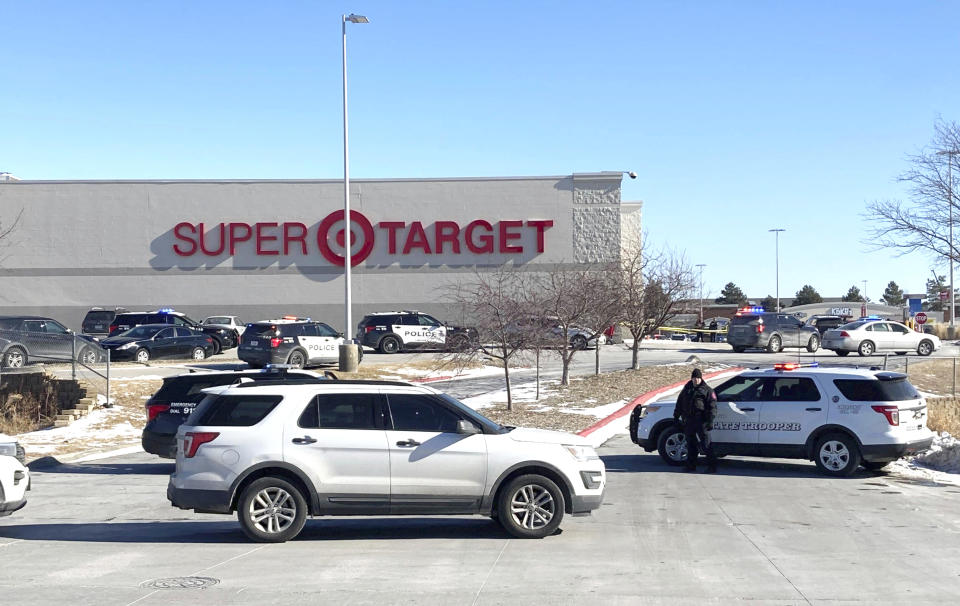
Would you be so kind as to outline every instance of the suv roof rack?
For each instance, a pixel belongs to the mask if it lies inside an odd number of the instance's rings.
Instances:
[[[262,386],[266,384],[275,383],[286,385],[316,384],[327,383],[330,379],[307,378],[305,379],[299,379],[273,380],[271,379],[255,381],[250,381],[234,384],[235,387],[244,388]],[[336,384],[355,385],[379,385],[402,386],[414,386],[411,383],[399,381],[370,380],[350,379],[352,380],[337,380]]]

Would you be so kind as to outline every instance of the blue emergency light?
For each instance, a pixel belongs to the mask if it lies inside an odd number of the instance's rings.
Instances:
[[[160,308],[157,313],[172,313],[175,311],[174,308]]]

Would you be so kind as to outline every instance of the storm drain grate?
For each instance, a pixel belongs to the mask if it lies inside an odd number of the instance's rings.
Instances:
[[[177,577],[163,578],[146,581],[140,584],[140,588],[149,589],[201,589],[213,586],[219,583],[219,579],[208,577],[187,576],[183,577]]]

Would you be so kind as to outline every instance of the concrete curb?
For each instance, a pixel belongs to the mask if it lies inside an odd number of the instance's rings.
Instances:
[[[587,437],[616,420],[628,415],[638,405],[647,403],[658,397],[678,388],[682,388],[686,381],[682,381],[677,383],[664,387],[639,395],[617,411],[600,420],[587,428],[577,433],[579,436]],[[704,374],[704,379],[707,380],[723,375],[736,373],[745,369],[742,366],[722,370]]]

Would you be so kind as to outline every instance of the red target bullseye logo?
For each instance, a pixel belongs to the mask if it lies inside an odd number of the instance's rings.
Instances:
[[[351,266],[355,266],[364,261],[371,254],[374,244],[374,230],[372,224],[364,215],[357,211],[351,209],[349,230],[351,247],[356,241],[357,237],[353,227],[358,227],[363,237],[361,248],[351,255]],[[345,254],[340,254],[334,251],[330,245],[331,236],[330,231],[335,224],[343,221],[345,214],[344,210],[338,210],[327,215],[319,225],[317,235],[317,243],[320,251],[324,258],[334,265],[342,267],[345,265]],[[339,247],[346,251],[344,228],[333,234],[333,239]]]

